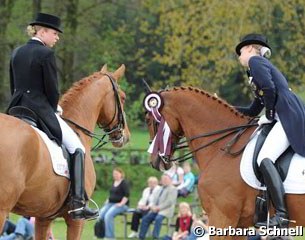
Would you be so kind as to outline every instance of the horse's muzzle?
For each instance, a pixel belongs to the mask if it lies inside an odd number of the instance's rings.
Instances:
[[[119,133],[114,136],[110,137],[109,136],[109,141],[116,147],[121,147],[128,143],[129,141],[129,136],[127,133],[126,135],[124,130],[120,130]]]
[[[154,156],[151,160],[151,162],[150,162],[153,168],[159,171],[164,171],[170,169],[172,167],[172,163],[170,162],[164,161],[164,158],[160,156]]]

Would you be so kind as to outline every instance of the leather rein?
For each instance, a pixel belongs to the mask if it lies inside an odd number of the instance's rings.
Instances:
[[[196,139],[207,137],[215,136],[221,134],[223,134],[222,135],[214,139],[213,139],[207,143],[202,145],[191,151],[183,155],[176,158],[170,159],[170,158],[166,156],[161,157],[162,159],[165,163],[172,162],[183,162],[189,159],[193,158],[193,154],[198,151],[207,147],[213,144],[234,134],[235,134],[231,140],[226,144],[224,148],[221,148],[222,151],[224,151],[232,156],[237,156],[242,153],[248,143],[251,139],[251,137],[247,142],[240,150],[233,152],[232,153],[232,148],[238,141],[241,136],[246,130],[250,128],[258,125],[256,120],[254,118],[250,120],[248,124],[241,125],[227,128],[206,133],[191,137],[184,140],[178,143],[173,149],[173,151],[186,148],[188,147],[188,143]]]
[[[92,132],[70,119],[69,119],[62,117],[62,119],[66,121],[68,123],[74,125],[77,129],[81,130],[84,134],[92,138],[97,140],[97,143],[93,146],[91,150],[93,151],[98,150],[104,146],[108,141],[104,140],[107,135],[109,136],[108,140],[111,142],[118,142],[122,141],[123,137],[123,132],[125,125],[126,122],[123,110],[120,101],[118,86],[115,81],[111,75],[105,73],[104,75],[106,75],[109,79],[112,85],[112,86],[114,93],[116,105],[114,114],[111,120],[104,126],[98,123],[98,125],[97,123],[99,129],[103,129],[104,133],[103,134],[99,134]],[[118,131],[120,133],[118,138],[112,138],[108,135]],[[110,125],[114,122],[116,115],[118,120],[117,124],[113,127],[109,129]]]

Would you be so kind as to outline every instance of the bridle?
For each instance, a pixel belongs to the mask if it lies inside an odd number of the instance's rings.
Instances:
[[[105,73],[104,75],[105,75],[108,77],[111,82],[114,93],[115,100],[116,106],[114,114],[112,118],[109,122],[109,123],[104,126],[98,123],[98,126],[104,130],[105,134],[109,135],[114,132],[119,131],[121,134],[122,136],[123,129],[124,131],[126,121],[125,119],[125,115],[121,105],[120,99],[118,86],[115,81],[111,75]],[[114,119],[115,121],[116,114],[118,120],[116,125],[111,128],[108,127],[113,123]],[[117,139],[110,138],[109,140],[111,140],[112,142],[116,142],[119,140]]]
[[[97,140],[97,143],[93,146],[91,150],[93,151],[98,150],[102,147],[109,141],[113,143],[116,142],[123,142],[124,138],[124,130],[126,122],[125,117],[125,115],[121,105],[119,93],[118,85],[112,76],[106,73],[102,74],[106,76],[107,76],[112,84],[112,88],[114,92],[115,102],[115,111],[112,118],[107,124],[103,125],[99,123],[97,123],[99,129],[102,129],[104,133],[103,134],[99,134],[92,132],[70,119],[69,119],[62,117],[62,119],[69,123],[73,125],[78,129],[80,130],[86,135],[92,138]],[[117,117],[117,124],[110,128],[111,124],[115,121],[116,115]],[[110,135],[115,132],[118,132],[118,135],[115,137],[111,137]],[[106,136],[108,136],[108,141],[105,140]]]
[[[173,149],[173,151],[174,151],[188,147],[187,143],[188,143],[196,139],[207,137],[213,137],[211,136],[221,135],[210,141],[183,155],[173,159],[168,160],[173,161],[182,162],[192,158],[194,153],[211,145],[217,142],[230,136],[234,135],[230,141],[222,148],[220,150],[224,151],[232,156],[237,156],[242,153],[245,148],[247,144],[251,139],[237,151],[233,152],[232,153],[232,148],[237,142],[241,136],[246,130],[250,128],[259,125],[255,122],[253,122],[253,118],[248,124],[241,125],[227,128],[214,131],[187,138],[183,141],[178,143]]]
[[[252,138],[250,138],[246,144],[239,150],[235,152],[232,152],[232,148],[237,142],[243,133],[249,128],[257,126],[257,121],[253,117],[247,124],[230,127],[210,132],[201,134],[184,139],[183,141],[180,141],[172,147],[172,153],[177,150],[187,148],[189,143],[192,141],[200,138],[211,137],[221,135],[202,145],[191,151],[186,153],[181,156],[174,158],[169,158],[172,154],[168,156],[158,156],[164,163],[177,162],[183,162],[187,160],[192,159],[195,153],[215,143],[232,135],[234,135],[232,139],[226,144],[224,148],[220,149],[233,156],[236,156],[242,153],[247,144]],[[153,119],[153,126],[154,136],[157,134],[158,122]],[[180,140],[182,139],[182,137],[172,132],[173,135]]]
[[[242,153],[249,141],[253,138],[254,134],[253,133],[248,141],[239,151],[232,152],[232,149],[244,132],[246,132],[249,128],[257,126],[257,118],[251,118],[247,124],[230,127],[206,133],[201,134],[187,138],[179,143],[183,136],[182,130],[177,133],[173,132],[162,115],[161,110],[164,104],[164,100],[160,93],[152,91],[145,80],[142,79],[147,93],[143,101],[144,108],[146,109],[146,114],[150,115],[148,124],[150,124],[153,137],[148,150],[151,154],[158,155],[157,164],[159,165],[161,159],[165,165],[171,162],[182,162],[187,160],[193,158],[195,153],[201,150],[234,134],[233,138],[221,149],[232,156],[236,156]],[[187,153],[176,158],[171,158],[174,152],[179,149],[187,148],[192,141],[201,138],[208,137],[212,137],[215,136],[215,138]],[[259,127],[256,132],[261,128]]]

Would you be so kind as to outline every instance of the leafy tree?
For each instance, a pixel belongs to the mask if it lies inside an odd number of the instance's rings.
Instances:
[[[136,125],[141,124],[143,115],[142,100],[144,94],[141,79],[144,78],[156,89],[177,85],[193,85],[216,93],[234,104],[243,104],[247,102],[250,94],[243,68],[239,64],[234,49],[241,36],[250,32],[259,32],[267,35],[271,43],[273,55],[271,59],[287,77],[293,90],[300,92],[304,91],[305,76],[303,72],[305,61],[304,51],[305,45],[305,38],[304,5],[303,0],[292,0],[288,1],[276,0],[230,0],[218,1],[196,0],[171,0],[167,1],[157,0],[89,0],[56,0],[52,1],[34,0],[30,1],[16,0],[2,0],[0,4],[0,19],[1,23],[0,36],[0,71],[2,75],[2,83],[0,89],[1,108],[6,107],[9,96],[8,91],[8,66],[10,54],[13,48],[26,42],[27,38],[24,30],[29,21],[35,17],[38,11],[54,14],[61,17],[64,33],[60,36],[61,40],[56,49],[62,93],[74,82],[98,70],[106,63],[110,69],[115,69],[123,63],[127,66],[126,81],[120,85],[127,93],[126,110],[129,118]]]
[[[152,62],[142,69],[148,69],[152,65],[161,65],[163,70],[161,76],[157,75],[155,86],[176,85],[184,84],[197,86],[219,94],[233,102],[246,101],[236,94],[237,86],[242,92],[247,93],[245,77],[240,77],[243,70],[239,65],[233,49],[242,35],[251,32],[260,32],[266,34],[269,38],[274,51],[273,61],[282,71],[286,73],[293,85],[304,82],[304,74],[301,74],[304,63],[304,37],[304,20],[304,5],[299,1],[283,1],[277,0],[265,1],[261,0],[257,1],[246,0],[242,1],[196,1],[192,0],[178,1],[160,1],[157,5],[155,0],[147,0],[146,7],[157,20],[152,22],[150,17],[141,23],[143,31],[146,35],[146,39],[151,38],[157,41],[157,48],[152,49]],[[147,49],[140,49],[140,54],[147,51]],[[154,22],[159,22],[156,26]],[[294,80],[296,75],[298,80]]]

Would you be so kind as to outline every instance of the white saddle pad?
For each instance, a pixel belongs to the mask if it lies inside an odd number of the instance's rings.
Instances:
[[[283,184],[284,184],[285,191],[286,193],[301,194],[305,194],[305,158],[297,154],[294,154],[293,158],[292,158],[288,173],[286,178]],[[262,187],[261,184],[256,177],[253,169],[252,164],[253,154],[258,135],[261,131],[258,131],[251,140],[246,147],[241,160],[240,169],[241,175],[244,181],[250,186],[256,189],[265,190],[265,187]]]
[[[32,127],[41,137],[45,143],[49,151],[51,157],[53,169],[56,174],[62,176],[66,177],[66,178],[70,179],[70,175],[68,165],[67,159],[64,158],[63,152],[61,148],[54,141],[50,140],[46,134],[37,128],[36,127]]]

